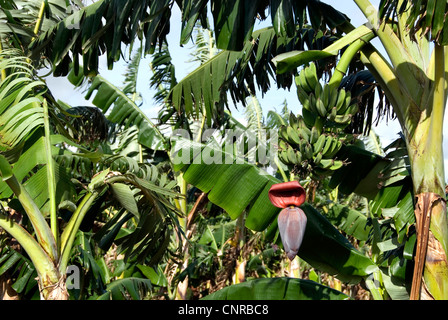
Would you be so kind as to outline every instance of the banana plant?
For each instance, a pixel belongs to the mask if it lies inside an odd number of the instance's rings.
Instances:
[[[149,177],[137,170],[134,175],[130,166],[125,167],[124,172],[112,171],[109,167],[95,166],[101,159],[101,154],[90,152],[72,140],[66,128],[76,129],[68,122],[64,122],[63,118],[70,115],[52,99],[44,82],[35,80],[32,65],[16,50],[2,50],[1,55],[1,66],[5,76],[0,83],[2,131],[0,163],[2,197],[8,204],[7,208],[2,207],[0,218],[0,227],[18,241],[37,272],[40,295],[42,299],[68,299],[68,293],[65,285],[67,268],[78,231],[85,223],[86,217],[98,215],[108,193],[112,194],[117,204],[126,210],[137,222],[135,230],[130,230],[126,236],[121,238],[120,246],[127,257],[146,257],[151,256],[154,263],[162,257],[169,242],[171,232],[177,228],[170,223],[176,210],[168,198],[178,198],[178,194],[170,189],[153,181],[159,176],[150,173]],[[70,163],[56,162],[57,155],[65,154],[66,158],[75,152],[64,150],[61,146],[67,144],[81,151],[75,156],[88,158],[94,171],[75,182],[71,179]],[[110,223],[104,235],[103,246],[107,249],[107,244],[114,240],[119,229]],[[14,208],[25,216],[23,224],[11,219],[8,208]],[[63,223],[60,215],[64,207],[69,209]],[[54,134],[56,129],[65,135]],[[141,247],[135,246],[137,241]],[[155,236],[147,238],[148,234]],[[59,112],[60,117],[54,115]]]
[[[369,23],[356,29],[347,24],[346,29],[347,34],[340,41],[320,52],[291,53],[286,56],[277,57],[278,72],[283,72],[308,62],[336,54],[347,41],[354,43],[348,48],[360,53],[362,60],[375,77],[376,81],[380,84],[391,104],[404,133],[410,161],[414,193],[416,198],[415,211],[418,238],[417,243],[411,299],[442,299],[447,297],[446,284],[446,256],[447,228],[444,183],[444,170],[442,146],[443,119],[446,99],[445,68],[446,54],[440,25],[445,25],[444,14],[447,4],[443,1],[436,1],[423,5],[416,4],[406,1],[394,2],[401,8],[392,21],[382,19],[377,10],[368,0],[354,0]],[[379,39],[387,54],[390,62],[380,55],[378,49],[367,43],[374,37]],[[435,17],[421,15],[421,6],[433,13]],[[413,25],[417,18],[422,20],[429,28]],[[382,2],[382,8],[391,7]],[[409,26],[413,32],[407,32]],[[436,3],[439,10],[434,10]]]

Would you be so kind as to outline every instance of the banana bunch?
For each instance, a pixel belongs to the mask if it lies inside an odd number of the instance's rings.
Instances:
[[[314,147],[313,154],[313,160],[315,167],[332,171],[336,170],[342,167],[344,163],[342,160],[333,159],[342,147],[342,142],[339,138],[332,135],[321,135],[313,146]]]
[[[301,167],[301,171],[307,171],[312,177],[317,179],[339,169],[344,165],[344,161],[340,160],[335,157],[342,147],[343,143],[336,135],[328,134],[321,134],[314,125],[311,129],[306,126],[302,116],[297,117],[291,114],[290,119],[290,124],[287,126],[282,126],[279,131],[279,144],[278,157],[284,164],[288,165]]]
[[[313,149],[312,142],[316,142],[318,138],[318,132],[314,129],[309,129],[301,116],[297,117],[293,114],[291,114],[289,124],[288,126],[282,126],[279,131],[279,159],[284,163],[288,165],[293,165],[300,164],[304,161],[313,159]]]
[[[305,161],[308,163],[313,163],[317,166],[326,169],[335,170],[343,163],[337,160],[330,165],[328,160],[332,160],[342,147],[342,141],[333,135],[321,134],[315,125],[311,129],[306,126],[302,116],[297,117],[291,113],[290,118],[290,124],[287,126],[282,126],[279,131],[279,159],[287,165],[293,165],[300,164]]]
[[[284,141],[280,139],[279,144],[278,157],[284,164],[289,165],[294,165],[301,164],[302,160],[302,155],[299,151],[295,149],[290,145]]]
[[[337,99],[336,104],[332,106],[328,117],[329,121],[333,122],[338,125],[346,126],[350,123],[352,118],[358,111],[358,106],[356,102],[352,103],[352,99],[351,92],[346,90],[342,88],[338,91],[338,95]]]
[[[327,119],[339,127],[347,126],[358,109],[356,102],[352,104],[352,97],[351,92],[344,89],[334,90],[331,85],[327,84],[322,85],[318,80],[316,66],[312,62],[308,67],[304,68],[295,79],[297,87],[297,92],[298,98],[305,110],[303,113],[307,124],[312,125],[316,117]]]

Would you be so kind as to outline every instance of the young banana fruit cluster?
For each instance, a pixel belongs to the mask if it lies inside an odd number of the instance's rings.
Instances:
[[[311,63],[310,65],[302,70],[296,78],[297,92],[298,97],[304,109],[303,113],[305,120],[312,118],[307,124],[312,125],[316,117],[320,117],[329,121],[337,127],[344,127],[350,124],[351,120],[354,115],[358,111],[358,107],[356,103],[352,103],[352,97],[350,92],[342,88],[338,90],[333,88],[328,84],[322,85],[318,80],[317,72],[315,64]]]
[[[295,165],[306,166],[306,169],[312,173],[320,175],[325,175],[340,168],[344,165],[343,161],[334,158],[342,146],[342,142],[334,135],[320,133],[318,128],[314,125],[310,130],[305,123],[303,117],[297,117],[291,114],[290,118],[290,122],[288,126],[282,126],[279,131],[279,148],[278,155],[280,160],[287,165]]]

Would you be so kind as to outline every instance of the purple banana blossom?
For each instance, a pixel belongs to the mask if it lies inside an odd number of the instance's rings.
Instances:
[[[307,220],[307,218],[303,210],[297,207],[288,207],[281,211],[278,217],[278,225],[284,249],[289,259],[293,260],[297,254],[301,245],[305,231]]]
[[[278,225],[284,249],[289,259],[293,260],[297,254],[302,242],[306,227],[307,218],[303,210],[298,207],[305,202],[306,195],[304,189],[296,180],[291,182],[281,183],[273,185],[269,191],[269,198],[272,204],[280,208],[283,208],[278,217]]]

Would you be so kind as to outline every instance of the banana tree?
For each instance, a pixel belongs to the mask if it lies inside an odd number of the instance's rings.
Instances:
[[[105,155],[100,152],[92,152],[73,140],[67,129],[77,132],[75,122],[64,121],[65,116],[72,120],[74,116],[67,112],[53,100],[44,82],[34,79],[33,67],[17,50],[2,50],[0,61],[4,76],[0,84],[2,133],[2,153],[0,157],[0,171],[2,178],[0,185],[1,198],[7,203],[0,216],[0,226],[16,240],[29,258],[37,273],[41,299],[67,299],[66,272],[78,232],[89,216],[96,216],[101,211],[108,194],[114,197],[116,204],[129,214],[118,222],[118,227],[133,217],[137,227],[121,238],[120,245],[126,257],[151,257],[155,264],[163,255],[170,242],[171,232],[177,228],[169,222],[177,220],[173,214],[176,210],[168,198],[173,196],[177,199],[177,194],[168,187],[155,181],[158,177],[157,172],[138,167],[133,169],[129,159],[124,167],[119,154]],[[122,215],[117,215],[112,224],[108,223],[100,242],[106,251],[121,229],[113,225]],[[73,180],[74,162],[91,169],[82,171],[76,182]],[[12,208],[24,215],[23,222],[12,220],[8,211]],[[78,149],[76,153],[61,146],[68,145]],[[64,218],[60,212],[67,208]],[[64,135],[55,134],[55,129]],[[140,246],[135,247],[137,241]]]
[[[377,10],[368,1],[355,1],[366,17],[368,24],[355,29],[347,25],[347,35],[339,41],[354,41],[347,51],[352,49],[361,53],[362,59],[382,88],[386,88],[385,93],[392,105],[402,128],[407,145],[410,161],[415,198],[415,211],[418,237],[411,299],[426,298],[442,299],[447,297],[446,284],[446,243],[447,231],[442,144],[443,121],[446,99],[445,66],[446,56],[443,39],[440,35],[440,24],[444,25],[445,2],[439,0],[437,12],[428,4],[427,10],[435,13],[434,18],[421,15],[421,19],[429,29],[435,23],[433,33],[412,24],[420,15],[422,8],[414,3],[400,2],[401,9],[392,22],[381,20]],[[294,53],[288,56],[278,57],[279,72],[285,71],[292,67],[300,65],[314,59],[334,54],[335,47],[329,47],[320,52]],[[373,46],[367,43],[376,36],[381,42],[388,55],[390,62],[383,58]],[[340,66],[347,62],[342,57],[335,72],[344,71]],[[412,26],[413,33],[407,30]],[[435,5],[436,1],[430,4]]]

